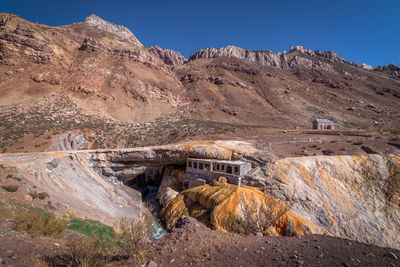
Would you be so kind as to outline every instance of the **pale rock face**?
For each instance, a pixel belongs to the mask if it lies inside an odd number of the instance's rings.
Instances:
[[[251,63],[257,63],[266,66],[270,66],[282,69],[289,69],[288,63],[285,54],[279,53],[274,53],[271,51],[253,51],[234,46],[226,46],[228,47],[218,49],[214,48],[209,48],[198,51],[190,57],[190,61],[199,58],[206,58],[229,57],[233,57],[241,59]]]
[[[91,15],[85,19],[85,23],[92,26],[104,31],[111,33],[117,36],[126,41],[127,41],[136,46],[141,47],[143,46],[140,42],[133,34],[129,29],[124,26],[120,25],[117,25],[110,22],[104,20],[97,16],[93,14]]]
[[[221,57],[233,57],[244,60],[250,63],[254,63],[286,70],[296,68],[301,68],[322,70],[330,72],[336,72],[330,62],[345,62],[345,59],[330,51],[325,52],[321,51],[313,51],[309,49],[306,49],[301,46],[292,46],[289,53],[297,51],[305,55],[311,57],[295,56],[289,61],[287,57],[287,53],[275,53],[271,51],[254,51],[232,46],[228,46],[226,47],[217,49],[215,48],[209,48],[197,51],[196,53],[191,56],[189,60],[194,60],[200,58],[205,58],[205,59]]]
[[[163,60],[165,64],[170,65],[180,65],[184,64],[187,60],[186,58],[177,51],[176,51],[169,49],[163,49],[160,47],[156,45],[149,49],[150,52],[158,56]]]
[[[322,70],[330,72],[334,72],[334,69],[332,65],[328,63],[320,61],[321,60],[312,60],[307,58],[296,56],[290,61],[290,63],[289,64],[291,68],[294,68],[299,67],[297,68],[313,69]]]
[[[302,46],[292,46],[290,50],[290,52],[299,51],[297,52],[311,56],[316,56],[321,57],[329,61],[340,62],[346,62],[346,60],[335,53],[331,51],[322,51],[318,50],[314,51],[310,49],[306,49]]]
[[[373,67],[370,65],[364,64],[366,63],[362,63],[361,65],[361,69],[362,68],[366,70],[373,70]]]
[[[117,181],[113,183],[106,179],[95,170],[92,167],[90,152],[80,151],[82,152],[53,152],[22,154],[0,155],[0,164],[13,167],[20,171],[28,186],[35,186],[39,192],[47,192],[50,196],[51,202],[58,207],[62,207],[67,212],[72,212],[81,216],[98,220],[105,224],[112,225],[122,217],[137,219],[142,209],[141,194]]]
[[[281,159],[269,164],[267,168],[267,176],[263,176],[262,172],[258,172],[253,182],[251,178],[246,182],[256,184],[264,189],[276,198],[292,205],[292,212],[311,222],[323,227],[333,236],[344,237],[381,246],[387,246],[400,249],[400,197],[398,172],[400,168],[400,155],[370,155],[346,156],[322,156]],[[260,185],[264,179],[264,186]]]

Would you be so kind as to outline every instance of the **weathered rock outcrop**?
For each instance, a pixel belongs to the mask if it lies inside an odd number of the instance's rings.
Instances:
[[[398,66],[394,64],[389,64],[385,66],[379,66],[373,69],[374,71],[386,73],[386,74],[394,76],[400,78],[400,66]]]
[[[255,188],[244,186],[238,186],[214,181],[209,185],[205,185],[189,189],[182,192],[166,204],[162,211],[162,215],[168,229],[173,229],[176,223],[183,215],[194,217],[208,226],[213,229],[225,231],[233,231],[243,233],[250,233],[256,231],[264,234],[273,235],[286,235],[290,236],[317,233],[321,234],[325,232],[322,228],[304,220],[289,212],[287,212],[284,204],[268,196]]]
[[[190,57],[190,60],[201,58],[233,57],[247,61],[247,62],[260,64],[265,66],[269,66],[285,70],[289,69],[300,68],[322,70],[330,72],[335,72],[334,68],[329,62],[339,62],[346,63],[345,59],[339,56],[335,53],[331,51],[313,51],[300,46],[295,46],[291,47],[289,54],[283,53],[275,53],[271,51],[254,51],[232,46],[228,46],[226,47],[217,49],[215,48],[209,48],[198,51]],[[286,56],[297,52],[298,54],[289,58]]]
[[[257,63],[266,66],[270,66],[282,69],[289,69],[288,63],[285,54],[279,53],[275,53],[271,51],[257,51],[247,50],[239,47],[233,46],[228,46],[226,47],[217,49],[215,48],[210,48],[199,50],[195,54],[191,55],[189,60],[194,60],[199,58],[203,58],[208,59],[208,58],[227,57],[233,57],[241,59],[251,63]]]
[[[363,63],[362,62],[361,67],[362,69],[369,70],[373,70],[374,68],[370,65]]]
[[[316,56],[325,59],[329,61],[338,62],[346,62],[346,60],[335,53],[331,51],[322,51],[318,50],[314,51],[310,49],[306,49],[302,46],[293,46],[290,48],[290,52],[298,51],[299,52],[303,54],[311,56]]]
[[[163,49],[160,47],[156,45],[152,46],[154,47],[149,48],[149,51],[154,54],[161,58],[165,64],[170,65],[180,65],[184,64],[187,60],[182,54],[177,51],[176,51],[169,49]]]
[[[330,72],[334,72],[334,69],[332,65],[326,62],[321,61],[321,60],[312,59],[299,56],[294,56],[292,60],[291,60],[289,64],[291,68],[302,68],[309,69],[322,70]]]
[[[107,46],[100,41],[96,40],[92,38],[86,38],[79,49],[79,50],[92,52],[97,51],[101,51],[108,54],[108,55],[115,56],[125,57],[130,59],[135,60],[146,65],[154,67],[163,71],[168,74],[172,74],[161,61],[160,59],[153,54],[143,49],[135,48],[137,49],[114,49]]]
[[[291,211],[301,217],[326,229],[330,235],[349,238],[382,246],[388,246],[396,248],[400,248],[400,157],[395,155],[382,155],[371,154],[355,156],[322,156],[282,159],[268,164],[263,171],[255,171],[252,177],[248,177],[241,182],[259,187],[279,200],[292,203]]]
[[[85,23],[91,26],[95,27],[99,29],[113,34],[124,40],[129,42],[134,45],[141,47],[143,46],[138,39],[134,36],[132,32],[124,26],[120,25],[117,25],[110,22],[104,20],[97,16],[93,14],[91,15],[85,19]]]

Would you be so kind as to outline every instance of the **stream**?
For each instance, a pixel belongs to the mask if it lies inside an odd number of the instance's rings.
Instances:
[[[152,233],[152,239],[157,239],[162,238],[166,233],[167,235],[167,231],[164,226],[161,219],[161,207],[157,199],[158,186],[148,185],[146,187],[146,193],[143,198],[143,202],[149,206],[150,206],[152,217],[152,228],[153,226]]]

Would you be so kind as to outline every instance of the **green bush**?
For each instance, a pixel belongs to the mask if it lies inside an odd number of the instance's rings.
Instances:
[[[3,185],[2,188],[8,192],[16,192],[19,188],[19,186],[17,185]]]
[[[46,236],[57,237],[57,238],[62,236],[67,228],[67,220],[61,218],[57,218],[54,214],[38,208],[30,208],[32,209],[23,210],[19,211],[15,217],[13,225],[13,229],[20,232],[25,232],[31,234],[37,234]]]

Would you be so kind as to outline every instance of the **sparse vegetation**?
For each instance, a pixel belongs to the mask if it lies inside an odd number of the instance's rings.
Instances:
[[[117,238],[118,244],[123,251],[132,259],[137,263],[140,264],[144,263],[145,258],[144,255],[143,250],[146,243],[150,237],[151,222],[149,213],[145,212],[138,220],[129,219],[125,218],[121,218],[116,227],[117,229]]]
[[[354,141],[356,142],[352,142],[352,145],[363,145],[363,142],[359,141]]]
[[[377,129],[373,126],[375,125],[369,124],[365,123],[367,124],[363,124],[358,127],[360,130],[363,130],[372,131]]]
[[[8,192],[16,192],[19,188],[19,186],[17,185],[3,185],[2,188]]]
[[[34,199],[39,198],[39,199],[43,200],[47,197],[49,197],[49,196],[46,192],[42,192],[38,193],[35,191],[34,192],[30,192],[29,195]]]
[[[31,234],[37,234],[47,236],[56,237],[58,238],[62,236],[67,228],[67,220],[64,218],[57,218],[54,214],[39,208],[31,208],[25,209],[19,211],[15,217],[13,225],[13,229],[20,232],[25,232]]]
[[[122,218],[116,225],[116,230],[99,222],[91,220],[75,218],[71,218],[68,228],[80,233],[71,235],[67,240],[66,244],[68,249],[68,253],[72,260],[74,266],[100,266],[105,265],[111,260],[112,256],[118,254],[125,258],[130,259],[136,264],[143,264],[145,260],[143,249],[150,236],[150,219],[149,214],[145,213],[141,218],[137,220]]]
[[[113,247],[107,245],[105,240],[99,238],[97,232],[93,232],[93,234],[89,237],[85,235],[76,233],[69,236],[66,242],[67,247],[69,256],[71,257],[73,266],[104,266],[111,258]]]

